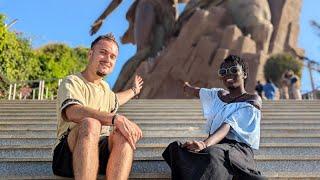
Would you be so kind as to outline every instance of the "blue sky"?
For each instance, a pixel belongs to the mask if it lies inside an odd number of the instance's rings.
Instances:
[[[31,39],[33,47],[38,47],[45,44],[55,42],[63,42],[73,47],[80,46],[89,47],[90,43],[96,36],[89,36],[89,29],[91,24],[100,14],[111,0],[21,0],[0,0],[0,13],[7,15],[7,23],[17,18],[18,22],[12,26],[11,30],[23,32],[25,36]],[[316,61],[320,62],[320,38],[315,31],[310,25],[310,20],[315,20],[320,21],[320,13],[319,9],[320,5],[320,0],[303,0],[303,4],[300,22],[300,27],[299,46],[305,49],[306,55]],[[128,24],[125,18],[125,13],[133,0],[124,0],[120,6],[110,15],[98,33],[113,32],[118,39],[124,33],[127,28]],[[115,70],[107,79],[107,80],[112,87],[120,71],[122,66],[135,52],[135,46],[131,45],[120,45],[120,53]],[[311,90],[309,74],[304,68],[302,80],[302,92]],[[316,86],[320,86],[320,77],[318,72],[313,72]]]

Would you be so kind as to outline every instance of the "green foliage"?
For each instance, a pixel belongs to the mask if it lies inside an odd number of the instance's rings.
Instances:
[[[33,50],[31,48],[30,42],[13,32],[11,32],[5,27],[4,20],[5,19],[4,15],[0,15],[0,72],[10,81],[21,81],[29,79],[35,75],[35,71],[38,65],[36,59],[35,59]]]
[[[6,17],[0,13],[0,72],[9,82],[19,82],[29,80],[36,80],[41,79],[46,81],[46,87],[56,88],[57,84],[57,79],[62,78],[70,74],[83,70],[87,62],[87,58],[88,48],[82,47],[71,48],[64,44],[48,44],[36,50],[33,50],[29,41],[17,33],[9,31],[4,22]],[[5,84],[0,81],[0,89],[7,89],[8,84]]]
[[[298,60],[289,54],[279,54],[273,56],[268,59],[264,67],[264,74],[266,79],[269,78],[276,84],[279,86],[280,84],[280,80],[283,73],[287,70],[291,70],[297,75],[301,78],[303,63],[299,60]]]
[[[49,80],[46,85],[54,89],[57,85],[56,80],[62,78],[66,76],[83,70],[86,64],[86,55],[89,49],[80,47],[73,49],[64,44],[49,44],[42,47],[36,51],[36,60],[38,58],[40,71],[38,71],[37,79],[52,80],[51,84]]]
[[[76,47],[77,51],[71,48],[64,44],[50,44],[40,48],[36,52],[36,56],[39,61],[40,69],[38,77],[42,79],[55,79],[62,78],[68,75],[79,71],[83,69],[85,65],[86,58],[83,54],[88,49],[83,48],[81,52]]]

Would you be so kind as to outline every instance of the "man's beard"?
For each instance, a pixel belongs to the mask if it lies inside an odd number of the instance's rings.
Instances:
[[[102,78],[106,76],[106,74],[102,73],[98,71],[97,70],[96,74],[101,77],[102,77]]]

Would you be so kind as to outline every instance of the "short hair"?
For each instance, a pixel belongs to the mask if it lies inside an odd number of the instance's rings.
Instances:
[[[248,76],[248,66],[243,59],[238,56],[234,55],[230,55],[226,58],[225,58],[221,65],[224,63],[230,63],[239,64],[242,68],[243,72]]]
[[[242,68],[243,73],[248,77],[244,79],[244,85],[246,86],[248,78],[249,72],[248,74],[249,69],[248,71],[248,67],[247,63],[245,63],[244,59],[243,59],[238,56],[234,55],[230,55],[226,58],[225,58],[221,65],[225,63],[228,63],[239,64]]]
[[[96,44],[101,40],[106,40],[114,42],[117,46],[118,50],[119,48],[119,46],[116,40],[114,35],[111,33],[109,33],[105,35],[101,35],[97,37],[94,41],[92,41],[91,45],[91,49],[93,48],[95,44]]]

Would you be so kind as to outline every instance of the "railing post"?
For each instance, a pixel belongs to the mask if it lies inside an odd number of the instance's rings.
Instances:
[[[46,81],[42,80],[42,84],[41,95],[41,100],[45,99],[44,98],[44,92],[45,86],[45,82]]]
[[[38,92],[38,100],[41,100],[41,87],[42,81],[40,79],[39,83]]]
[[[48,94],[49,90],[47,86],[45,89],[46,89],[46,94],[45,99],[48,99]]]
[[[13,89],[13,95],[12,99],[15,100],[16,94],[16,84],[15,82]]]
[[[58,82],[58,89],[62,81],[62,79],[59,79]]]
[[[32,90],[32,97],[33,101],[35,98],[35,94],[36,92],[35,91],[37,90],[33,89]]]
[[[9,88],[8,100],[11,100],[12,92],[12,83],[11,85],[10,83]]]

